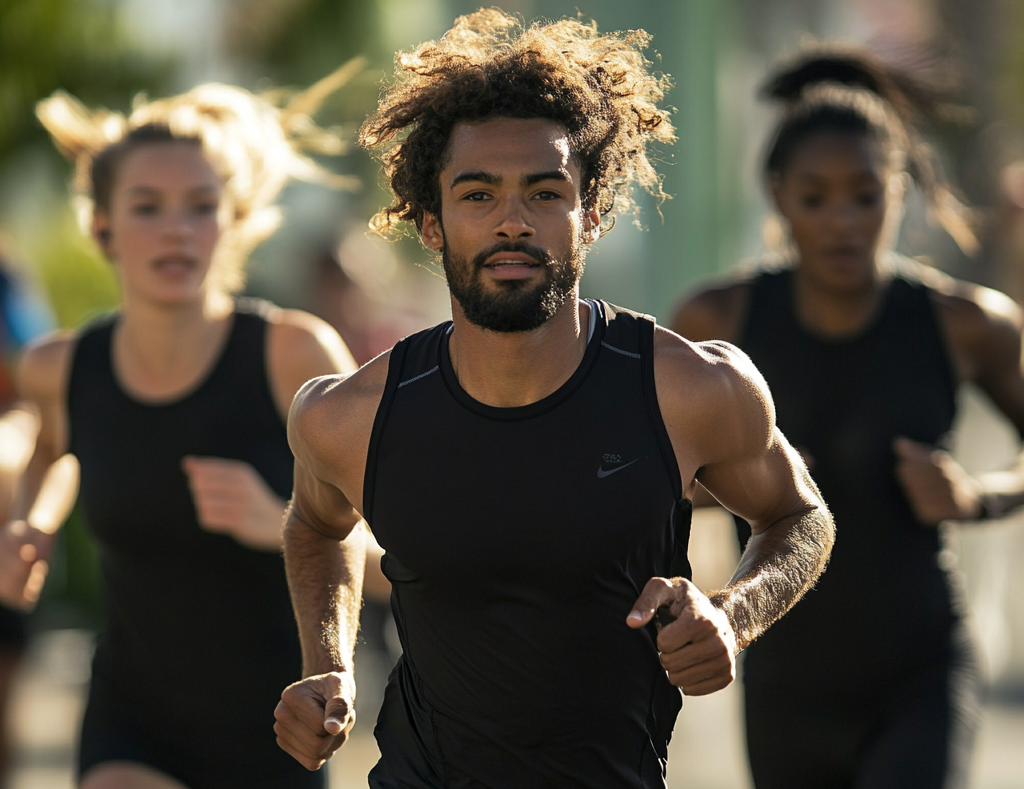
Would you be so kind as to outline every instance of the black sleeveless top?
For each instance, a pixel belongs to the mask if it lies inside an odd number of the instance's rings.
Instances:
[[[364,515],[386,553],[382,568],[393,584],[392,603],[405,653],[390,679],[375,731],[383,758],[369,778],[373,787],[663,787],[668,742],[681,701],[659,662],[653,631],[628,629],[624,619],[649,578],[669,575],[674,550],[683,564],[691,514],[653,388],[653,320],[594,301],[598,324],[577,370],[565,384],[543,400],[523,407],[495,408],[476,402],[458,384],[447,349],[451,323],[409,337],[393,349],[385,392],[374,424],[364,486]]]
[[[280,553],[248,549],[230,537],[201,529],[181,462],[185,455],[212,456],[249,462],[280,498],[291,494],[293,465],[282,420],[272,399],[265,362],[266,304],[240,301],[226,343],[214,368],[194,390],[172,402],[153,404],[132,399],[116,381],[111,362],[111,340],[116,317],[102,319],[83,331],[75,349],[69,385],[70,450],[81,462],[80,506],[99,547],[105,618],[93,661],[92,694],[102,693],[107,708],[121,708],[124,719],[186,753],[193,748],[215,751],[222,761],[266,763],[268,756],[277,764],[272,715],[283,688],[302,675],[299,643]]]
[[[931,445],[943,445],[956,412],[956,380],[929,290],[909,272],[893,277],[875,319],[861,334],[841,341],[819,337],[802,328],[796,317],[791,270],[760,273],[752,283],[747,321],[739,343],[767,380],[776,405],[778,426],[793,445],[812,457],[812,474],[833,514],[838,534],[829,565],[816,587],[746,652],[744,671],[746,682],[819,683],[834,692],[861,693],[868,683],[890,683],[930,661],[948,656],[950,634],[959,614],[937,527],[918,523],[895,476],[894,438],[902,436]],[[738,524],[749,536],[749,527],[740,520]],[[839,688],[835,676],[845,677]]]

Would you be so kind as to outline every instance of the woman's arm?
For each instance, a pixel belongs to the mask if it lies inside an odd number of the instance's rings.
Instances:
[[[66,453],[67,443],[66,391],[74,340],[70,335],[52,335],[27,350],[19,363],[17,381],[20,394],[38,416],[38,431],[35,436],[31,456],[18,478],[17,490],[0,537],[0,600],[10,606],[27,610],[34,606],[44,583],[48,567],[47,562],[57,531],[67,517],[77,496],[78,480],[77,462]]]

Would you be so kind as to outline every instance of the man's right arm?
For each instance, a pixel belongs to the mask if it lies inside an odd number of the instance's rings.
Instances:
[[[310,381],[297,393],[288,421],[289,442],[296,459],[293,496],[285,515],[284,540],[285,565],[302,647],[304,679],[286,688],[275,713],[278,744],[308,769],[317,769],[344,743],[353,724],[355,688],[352,659],[358,627],[365,558],[366,532],[360,527],[361,490],[370,431],[383,382],[376,369],[364,369],[346,380],[339,376],[327,376]],[[386,376],[387,361],[380,366]]]
[[[735,677],[735,656],[788,610],[815,581],[827,562],[834,535],[832,520],[800,457],[776,428],[774,406],[764,380],[743,353],[723,342],[710,342],[696,346],[663,329],[656,334],[655,353],[656,386],[662,415],[675,451],[685,491],[692,492],[699,479],[722,504],[751,523],[753,534],[733,578],[725,588],[706,596],[686,579],[651,578],[626,621],[633,627],[646,626],[660,606],[668,606],[675,621],[663,628],[657,640],[669,678],[689,695],[702,695],[723,688]]]

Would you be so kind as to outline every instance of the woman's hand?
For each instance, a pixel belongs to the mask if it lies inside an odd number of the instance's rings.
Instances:
[[[242,461],[211,457],[187,456],[181,463],[188,479],[200,525],[209,531],[230,536],[245,546],[259,550],[276,551],[282,548],[282,527],[285,502],[277,496],[253,467]]]

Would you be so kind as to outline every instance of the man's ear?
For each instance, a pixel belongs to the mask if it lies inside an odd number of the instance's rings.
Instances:
[[[102,251],[107,257],[111,257],[111,237],[109,221],[104,211],[100,209],[94,209],[91,230],[93,238]]]
[[[600,238],[601,230],[601,217],[597,210],[593,208],[588,208],[583,210],[583,221],[582,238],[585,243],[592,243]]]
[[[444,245],[444,237],[442,225],[438,218],[430,212],[424,211],[420,231],[421,240],[427,247],[436,252],[441,250]]]

